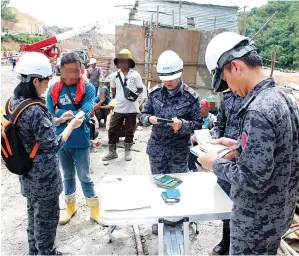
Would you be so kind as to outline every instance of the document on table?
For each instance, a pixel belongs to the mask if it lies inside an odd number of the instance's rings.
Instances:
[[[105,194],[104,207],[105,211],[125,211],[141,209],[151,207],[151,204],[149,194],[149,190],[140,186],[136,186],[135,184],[126,184],[121,181],[118,182],[105,184],[106,188],[105,190]]]

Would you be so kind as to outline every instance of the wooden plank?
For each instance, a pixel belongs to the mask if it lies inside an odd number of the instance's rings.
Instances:
[[[153,53],[152,62],[156,62],[163,51],[168,50],[172,50],[178,54],[184,62],[193,64],[198,63],[198,58],[200,39],[200,31],[184,30],[178,30],[162,28],[154,28],[153,31]],[[196,84],[197,65],[184,66],[183,79],[187,84]],[[158,78],[155,65],[152,69],[152,78]]]
[[[145,27],[139,26],[116,26],[115,31],[115,54],[116,54],[122,49],[129,49],[131,52],[133,56],[134,61],[137,62],[145,62]],[[139,72],[142,77],[144,74],[144,64],[138,64],[135,69]]]

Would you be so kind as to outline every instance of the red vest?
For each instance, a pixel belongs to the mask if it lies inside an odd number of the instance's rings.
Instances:
[[[80,103],[86,91],[86,87],[84,78],[81,75],[78,81],[76,92],[75,103],[78,104]],[[57,106],[59,97],[61,92],[63,88],[63,83],[60,81],[59,81],[55,83],[50,93],[52,100],[54,106]]]

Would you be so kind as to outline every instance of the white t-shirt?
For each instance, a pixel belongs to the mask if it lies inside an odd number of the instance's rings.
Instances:
[[[140,94],[138,98],[138,102],[139,102],[143,99],[147,99],[148,97],[147,93],[147,89],[145,85],[143,83],[143,90],[141,94]]]
[[[139,103],[138,99],[134,102],[132,102],[128,100],[124,97],[124,93],[122,85],[119,78],[116,78],[118,72],[114,72],[111,77],[110,82],[110,87],[112,88],[116,88],[116,104],[114,110],[117,113],[127,114],[128,113],[140,113],[139,107]],[[137,89],[139,88],[143,88],[143,84],[142,79],[140,75],[136,70],[130,69],[126,77],[127,79],[127,88],[131,90],[132,92],[137,93]],[[123,84],[125,80],[125,78],[123,72],[119,71],[122,78]]]

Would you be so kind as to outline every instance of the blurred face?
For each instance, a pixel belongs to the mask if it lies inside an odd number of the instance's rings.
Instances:
[[[90,66],[94,69],[96,68],[96,63],[95,63]]]
[[[40,81],[38,78],[36,78],[33,80],[33,84],[36,90],[38,96],[42,96],[43,93],[47,90],[48,86],[49,79],[44,79]]]
[[[204,117],[208,116],[209,111],[209,107],[202,107],[201,105],[201,116]]]
[[[127,59],[119,59],[118,66],[118,68],[123,69],[128,69],[129,67],[129,60]]]
[[[104,92],[100,92],[100,98],[101,100],[105,100],[106,96],[106,93]]]
[[[65,64],[60,68],[61,74],[61,78],[62,82],[68,85],[76,84],[78,82],[80,75],[81,64],[77,62],[73,63]]]
[[[172,90],[176,88],[179,83],[179,79],[174,79],[176,80],[164,81],[163,80],[163,84],[168,90]]]
[[[214,110],[216,107],[216,103],[214,102],[209,102],[209,110]]]

